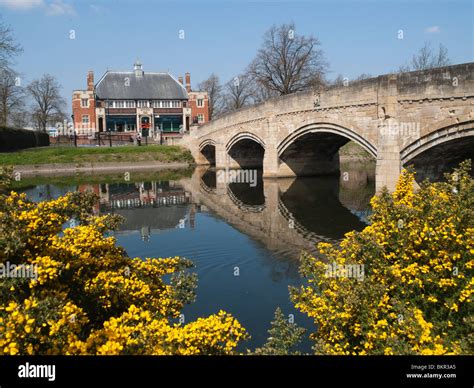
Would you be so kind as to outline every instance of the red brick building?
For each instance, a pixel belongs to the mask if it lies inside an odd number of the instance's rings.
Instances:
[[[77,90],[73,92],[72,102],[73,122],[75,129],[82,129],[94,132],[96,131],[96,105],[94,91],[95,86],[94,83],[94,75],[92,71],[89,71],[87,78],[87,90]]]
[[[98,132],[124,133],[133,134],[139,132],[144,136],[148,136],[152,138],[181,136],[185,132],[195,128],[209,120],[209,102],[207,92],[192,91],[190,74],[186,72],[184,85],[182,77],[175,79],[170,73],[144,72],[141,63],[137,62],[134,66],[134,72],[119,72],[107,71],[94,85],[94,73],[90,71],[87,77],[87,90],[74,90],[72,98],[72,104],[74,128],[77,134],[91,136]]]

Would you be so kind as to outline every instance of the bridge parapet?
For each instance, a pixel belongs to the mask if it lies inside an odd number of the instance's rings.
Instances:
[[[337,135],[356,142],[377,158],[377,188],[384,186],[393,189],[403,163],[408,161],[406,151],[402,162],[401,151],[409,148],[412,155],[416,155],[417,141],[425,149],[436,142],[427,143],[419,140],[445,129],[444,124],[451,129],[445,141],[462,136],[473,136],[472,127],[474,116],[474,63],[467,63],[443,68],[396,74],[389,74],[336,86],[278,97],[257,105],[246,107],[213,120],[184,138],[182,144],[189,147],[199,164],[207,162],[200,152],[205,145],[212,145],[215,149],[216,167],[221,168],[236,165],[229,157],[229,148],[245,139],[254,141],[264,148],[263,168],[265,176],[279,177],[299,174],[298,169],[291,168],[282,161],[282,154],[295,142],[303,143],[311,139],[313,147],[306,147],[304,152],[310,152],[306,161],[301,149],[292,153],[301,159],[293,166],[300,166],[320,163],[323,169],[331,168],[327,163],[314,153],[318,146],[320,154],[325,148],[332,149],[325,142]],[[336,144],[335,152],[342,145],[343,141]],[[324,139],[322,133],[328,133]]]

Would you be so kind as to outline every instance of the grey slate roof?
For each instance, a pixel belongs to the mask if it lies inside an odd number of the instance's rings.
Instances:
[[[140,231],[142,227],[147,226],[154,230],[163,230],[176,228],[179,224],[181,219],[185,218],[190,206],[186,205],[175,206],[166,206],[155,208],[116,209],[112,212],[121,215],[126,219],[119,227],[119,231]]]
[[[137,77],[134,72],[112,72],[108,71],[96,85],[96,95],[98,99],[188,99],[186,89],[168,73],[156,73],[146,72],[141,76]]]

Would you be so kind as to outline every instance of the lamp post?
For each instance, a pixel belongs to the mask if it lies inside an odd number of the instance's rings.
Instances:
[[[160,140],[160,145],[164,144],[163,143],[162,124],[158,126],[159,130]],[[160,118],[160,115],[155,115],[154,121],[155,123],[155,128],[157,127],[156,124],[156,120]]]
[[[77,147],[77,140],[75,128],[74,115],[75,114],[71,114],[72,123],[72,127],[74,139],[74,146]]]
[[[107,98],[106,102],[106,106],[105,123],[106,127],[109,137],[109,146],[112,147],[111,133],[111,129],[108,127],[107,122],[107,118],[109,114],[109,101]]]

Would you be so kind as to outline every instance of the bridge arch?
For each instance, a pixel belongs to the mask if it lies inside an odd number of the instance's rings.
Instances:
[[[212,139],[206,139],[199,143],[199,149],[202,153],[202,151],[206,146],[215,146],[216,144],[216,142]]]
[[[230,138],[226,145],[226,151],[229,152],[233,146],[237,143],[242,140],[251,140],[259,144],[264,148],[265,148],[265,143],[261,138],[254,134],[250,132],[241,132],[236,134]]]
[[[452,141],[456,139],[474,137],[474,119],[465,121],[459,122],[456,120],[453,124],[452,120],[445,120],[435,126],[433,130],[426,135],[414,141],[402,149],[401,154],[401,161],[404,166],[417,156],[433,147],[437,146],[444,143]]]
[[[231,168],[263,168],[263,163],[265,151],[265,142],[258,136],[250,132],[240,132],[231,137],[226,144],[226,152],[229,157],[230,165]]]
[[[216,164],[216,142],[212,139],[204,139],[198,146],[200,154],[204,157],[207,162],[207,164],[214,165]]]
[[[437,123],[429,133],[412,142],[403,148],[400,153],[401,165],[404,166],[413,165],[417,173],[417,180],[422,180],[425,178],[429,178],[437,180],[442,178],[443,173],[449,171],[465,159],[474,159],[474,119],[463,117],[451,118]]]
[[[340,169],[338,150],[351,140],[367,151],[367,153],[375,158],[377,154],[376,147],[367,139],[356,131],[335,123],[319,122],[314,122],[305,125],[297,129],[284,138],[277,147],[277,152],[279,163],[279,175],[284,176],[294,176],[329,175],[339,174]]]
[[[277,148],[278,156],[282,155],[288,147],[298,139],[310,133],[332,133],[346,138],[353,141],[358,144],[373,156],[376,157],[377,153],[376,147],[369,141],[355,131],[339,124],[323,122],[315,122],[303,126],[294,131],[280,142]]]

